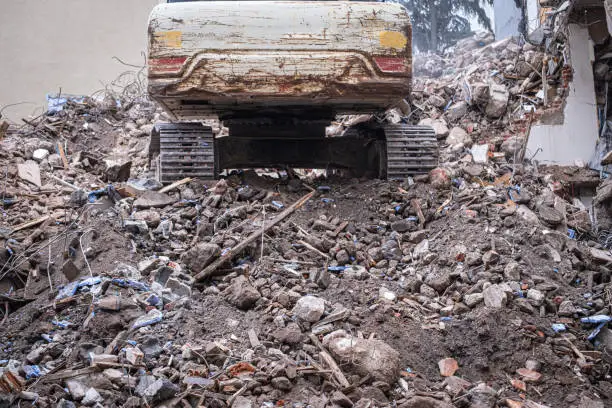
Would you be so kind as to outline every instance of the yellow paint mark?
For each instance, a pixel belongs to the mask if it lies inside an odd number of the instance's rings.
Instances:
[[[182,31],[163,31],[156,34],[157,39],[161,42],[167,47],[172,48],[182,48]]]
[[[393,31],[382,31],[379,35],[380,43],[381,47],[389,48],[404,49],[408,41],[406,37],[401,32]]]

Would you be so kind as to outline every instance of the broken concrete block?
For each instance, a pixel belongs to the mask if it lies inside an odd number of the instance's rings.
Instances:
[[[105,166],[106,166],[104,174],[105,178],[105,181],[112,182],[123,182],[127,181],[130,177],[130,173],[132,161],[127,158],[123,157],[112,157],[104,160]]]
[[[325,301],[324,299],[308,295],[310,296],[305,296],[299,299],[293,309],[293,314],[300,320],[313,323],[319,321],[325,310]]]
[[[468,147],[472,145],[472,140],[470,135],[463,129],[459,127],[453,127],[450,131],[449,135],[446,139],[446,143],[451,146],[453,146],[461,144]]]
[[[492,84],[489,88],[489,100],[487,104],[485,112],[488,117],[493,118],[497,118],[501,117],[505,114],[507,107],[509,99],[509,93],[505,86],[496,84]]]
[[[39,187],[41,186],[41,181],[40,170],[39,165],[35,162],[31,160],[27,160],[26,162],[17,165],[18,173],[19,177],[24,180],[29,182]]]
[[[468,109],[469,105],[464,101],[460,101],[450,106],[446,113],[447,116],[450,121],[453,122],[457,121],[463,118],[468,113]]]
[[[141,365],[143,361],[144,357],[144,353],[138,348],[136,347],[127,347],[125,351],[126,360],[131,364],[134,365]]]
[[[369,339],[363,339],[352,336],[341,330],[339,330],[324,337],[323,343],[329,350],[332,355],[341,363],[351,365],[358,374],[363,375],[369,374],[376,380],[392,383],[396,380],[399,373],[401,362],[399,352],[381,340]]]
[[[194,272],[199,272],[212,262],[214,258],[218,257],[221,253],[221,249],[218,245],[209,243],[202,242],[191,248],[181,255],[181,261],[185,267]]]
[[[139,209],[158,208],[162,208],[172,204],[177,200],[166,194],[153,191],[145,191],[139,198],[134,201],[133,207]]]
[[[32,154],[32,158],[37,161],[40,162],[48,157],[50,153],[49,152],[48,150],[44,149],[36,149]]]
[[[260,293],[251,284],[245,276],[240,275],[232,281],[232,284],[225,290],[227,301],[240,309],[245,310],[252,308],[261,297]]]
[[[508,300],[506,292],[497,284],[494,284],[487,287],[483,292],[485,305],[492,308],[500,309],[505,307]]]
[[[71,259],[67,259],[62,266],[62,272],[68,281],[72,282],[73,281],[80,275],[80,271],[76,266]]]

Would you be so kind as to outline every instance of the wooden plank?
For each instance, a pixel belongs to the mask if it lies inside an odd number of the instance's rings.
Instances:
[[[25,229],[38,225],[49,219],[49,216],[45,216],[38,219],[20,224],[13,228],[11,232],[16,232]]]
[[[175,189],[180,186],[188,183],[192,181],[193,179],[189,177],[175,182],[165,187],[161,188],[158,192],[163,193],[165,193]]]
[[[235,255],[240,253],[256,240],[261,237],[261,235],[285,219],[306,202],[313,197],[316,191],[312,191],[304,196],[278,215],[276,218],[267,224],[260,230],[255,231],[235,247],[231,249],[224,255],[219,258],[210,265],[203,269],[201,272],[194,276],[194,281],[200,281],[209,278],[223,264],[231,260]]]
[[[59,143],[57,145],[59,154],[63,163],[64,169],[68,170],[69,168],[69,164],[62,145],[63,144]]]

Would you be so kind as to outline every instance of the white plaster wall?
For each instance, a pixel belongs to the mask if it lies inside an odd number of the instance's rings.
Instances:
[[[518,36],[519,32],[518,28],[522,15],[520,9],[517,8],[513,0],[494,0],[493,12],[495,27],[495,34],[496,40],[501,40],[509,37]]]
[[[144,60],[140,53],[146,50],[148,14],[160,0],[2,0],[0,10],[0,109],[7,105],[22,102],[26,103],[3,109],[3,115],[16,123],[33,113],[41,113],[45,104],[45,94],[57,92],[61,88],[63,93],[76,94],[90,94],[102,88],[123,72],[130,69],[114,60],[113,55],[128,63],[142,65]]]
[[[534,125],[531,130],[526,155],[529,159],[539,148],[543,149],[535,155],[535,159],[541,163],[550,164],[573,165],[577,159],[587,164],[593,158],[598,137],[598,123],[592,66],[593,60],[593,46],[589,38],[588,30],[572,23],[569,28],[570,59],[573,70],[573,81],[571,82],[564,112],[564,125]]]

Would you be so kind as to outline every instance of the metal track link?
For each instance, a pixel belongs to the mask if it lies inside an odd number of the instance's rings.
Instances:
[[[214,137],[211,128],[200,123],[169,123],[157,124],[153,130],[151,140],[151,151],[159,153],[155,161],[157,179],[163,183],[170,183],[188,177],[204,179],[214,179],[218,173],[214,145]]]
[[[387,179],[404,179],[410,176],[427,173],[438,165],[438,158],[439,154],[437,138],[433,129],[427,126],[417,126],[401,124],[395,124],[393,125],[385,125],[384,129],[386,141],[386,175]]]

